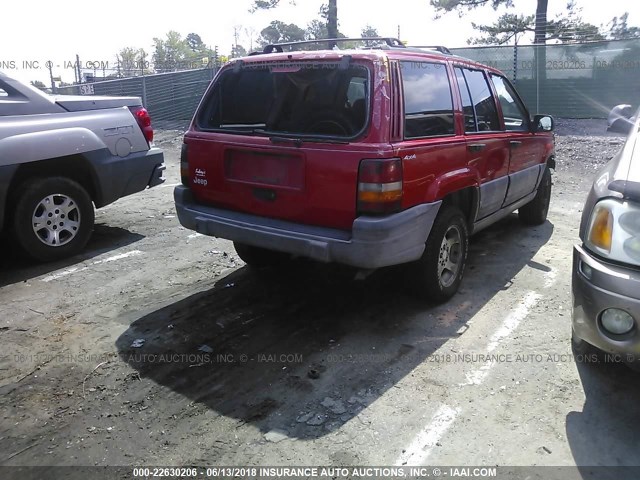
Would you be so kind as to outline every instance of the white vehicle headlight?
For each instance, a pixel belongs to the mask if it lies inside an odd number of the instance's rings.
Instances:
[[[597,203],[591,215],[585,239],[585,245],[594,252],[608,259],[640,266],[640,205],[631,202],[615,199],[606,199]]]

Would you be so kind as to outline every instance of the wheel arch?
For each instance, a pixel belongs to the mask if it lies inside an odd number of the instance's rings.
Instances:
[[[461,209],[465,216],[469,229],[473,225],[478,213],[480,198],[480,182],[477,170],[466,168],[450,172],[436,178],[431,184],[426,195],[426,201],[434,201],[441,200],[443,205],[454,205]]]
[[[94,204],[97,206],[101,205],[102,199],[102,193],[100,189],[96,174],[90,162],[83,155],[79,154],[20,164],[14,173],[9,186],[8,193],[8,204],[13,205],[17,199],[20,192],[21,185],[28,180],[33,178],[64,177],[68,178],[76,182],[86,190]]]
[[[555,154],[551,154],[547,159],[546,163],[547,167],[554,170],[556,169],[556,165]]]
[[[480,195],[478,186],[468,186],[445,195],[442,201],[442,206],[455,206],[461,210],[467,221],[467,226],[471,232],[471,230],[477,216],[479,205]]]

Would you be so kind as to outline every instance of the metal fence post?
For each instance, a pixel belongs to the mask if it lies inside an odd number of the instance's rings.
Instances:
[[[147,101],[147,95],[146,82],[146,78],[144,75],[140,78],[142,78],[142,102],[144,107],[147,108],[148,108]]]
[[[515,85],[517,78],[517,43],[515,43],[513,47],[513,82]]]
[[[540,113],[540,67],[539,62],[540,54],[539,45],[534,46],[536,66],[536,114]]]

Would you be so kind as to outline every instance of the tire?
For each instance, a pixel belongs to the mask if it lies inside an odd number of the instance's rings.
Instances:
[[[12,220],[12,230],[15,241],[30,258],[45,262],[58,260],[77,254],[85,247],[92,233],[95,217],[92,201],[86,190],[78,183],[65,177],[31,179],[21,185]]]
[[[536,195],[532,201],[522,207],[520,207],[518,211],[519,218],[525,225],[541,225],[546,221],[550,204],[552,184],[550,168],[546,167],[543,173],[542,179],[537,191]]]
[[[284,264],[291,260],[291,256],[284,253],[253,246],[237,242],[234,242],[234,247],[241,260],[251,267],[258,268],[270,267]]]
[[[444,206],[440,211],[433,225],[427,241],[425,251],[420,259],[408,265],[408,274],[407,278],[410,282],[410,288],[419,296],[435,303],[442,303],[451,298],[458,290],[463,277],[468,251],[468,230],[466,218],[458,207],[450,206]]]

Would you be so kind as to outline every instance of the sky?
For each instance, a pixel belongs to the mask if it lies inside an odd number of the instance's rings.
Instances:
[[[238,27],[239,43],[249,49],[251,35],[255,38],[273,19],[304,26],[317,17],[323,0],[296,0],[296,5],[290,5],[289,0],[281,0],[281,6],[272,10],[249,13],[252,0],[214,1],[191,0],[187,2],[152,2],[124,0],[112,0],[97,3],[75,0],[56,2],[33,0],[4,2],[0,9],[0,70],[22,81],[40,80],[49,85],[49,73],[45,65],[48,60],[52,62],[53,74],[68,82],[74,81],[73,63],[77,53],[83,64],[90,62],[114,68],[118,51],[125,47],[144,48],[150,55],[154,37],[164,37],[169,30],[177,30],[183,37],[192,32],[199,34],[205,43],[211,47],[218,45],[221,54],[228,54],[234,41],[234,27]],[[369,0],[338,0],[339,30],[349,36],[358,36],[365,25],[372,25],[384,36],[399,36],[413,45],[444,45],[450,47],[467,47],[466,39],[475,34],[470,22],[492,23],[505,9],[496,12],[490,7],[484,7],[460,18],[456,13],[450,13],[437,20],[428,0],[394,0],[390,2],[376,2]],[[601,0],[577,0],[584,20],[595,25],[606,24],[614,17],[629,11],[629,25],[640,25],[640,2],[625,0],[607,0],[605,9]],[[515,6],[512,13],[535,14],[536,0],[514,0]],[[567,0],[549,0],[549,17],[553,18],[565,9]]]

